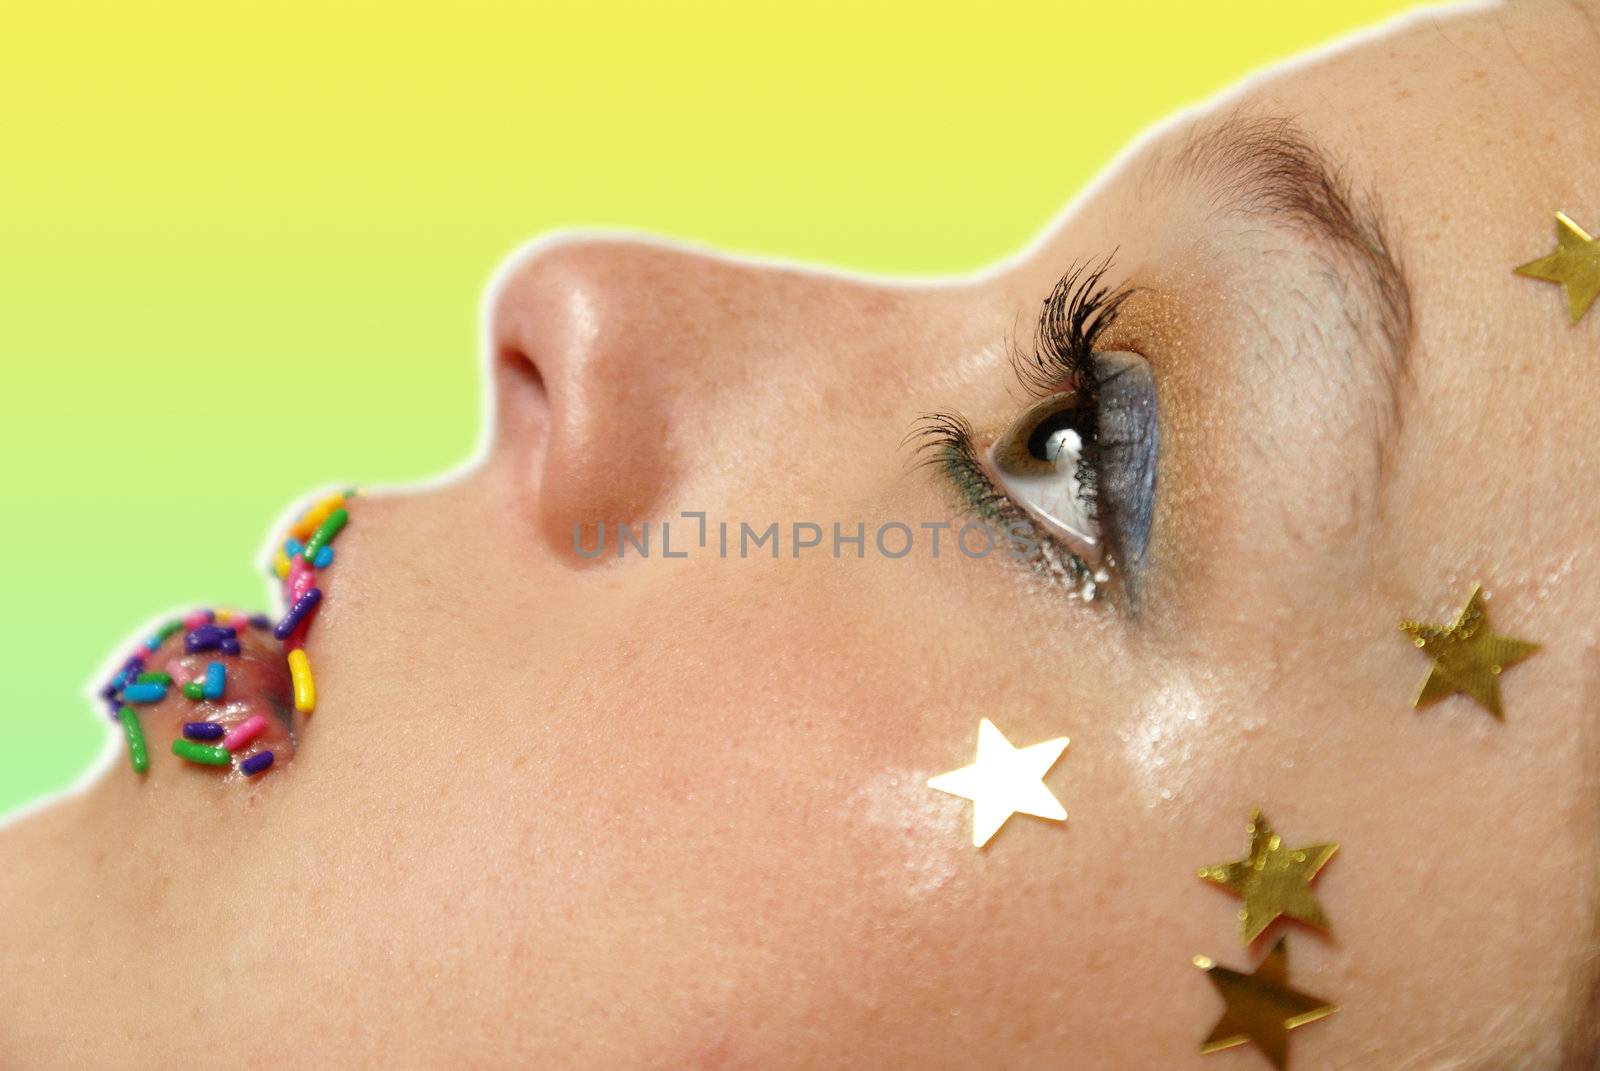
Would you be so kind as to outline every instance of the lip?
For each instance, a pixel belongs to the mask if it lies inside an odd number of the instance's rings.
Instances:
[[[145,672],[166,672],[173,680],[161,701],[137,707],[154,766],[168,764],[189,768],[198,775],[223,776],[232,780],[246,777],[238,769],[238,761],[267,750],[274,752],[274,767],[293,757],[301,724],[292,702],[292,688],[282,647],[265,631],[248,627],[239,635],[240,651],[238,655],[185,651],[183,631],[171,636],[147,659]],[[266,730],[234,755],[226,773],[211,773],[171,754],[171,742],[182,738],[185,723],[208,722],[222,726],[226,732],[258,713],[266,718]],[[225,670],[225,688],[220,700],[192,699],[184,695],[183,685],[204,680],[208,666],[217,661]]]

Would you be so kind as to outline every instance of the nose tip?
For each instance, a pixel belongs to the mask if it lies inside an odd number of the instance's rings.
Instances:
[[[496,358],[496,450],[508,453],[513,464],[526,466],[539,524],[552,547],[571,552],[574,525],[612,524],[642,520],[658,504],[674,470],[672,389],[690,358],[675,327],[681,290],[656,249],[623,241],[569,240],[543,246],[520,259],[505,275],[492,306],[491,341]]]

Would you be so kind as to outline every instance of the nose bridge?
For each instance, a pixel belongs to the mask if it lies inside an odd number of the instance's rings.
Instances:
[[[840,472],[841,458],[867,459],[886,440],[894,448],[931,386],[923,374],[929,353],[968,352],[973,342],[972,302],[987,306],[986,291],[898,287],[705,255],[639,242],[585,239],[545,245],[509,271],[494,304],[492,341],[504,367],[537,366],[543,392],[498,379],[502,397],[545,398],[539,421],[503,421],[496,443],[518,438],[506,425],[525,423],[537,429],[526,450],[515,440],[511,454],[538,466],[535,515],[549,546],[576,563],[587,560],[574,546],[574,525],[585,525],[585,544],[592,545],[593,527],[671,517],[677,510],[803,508]],[[938,311],[959,297],[955,312]]]

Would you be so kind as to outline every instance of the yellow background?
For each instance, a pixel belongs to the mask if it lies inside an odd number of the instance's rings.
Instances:
[[[726,248],[874,271],[936,275],[976,268],[1021,245],[1135,133],[1258,67],[1410,6],[1385,0],[914,5],[589,3],[554,6],[457,0],[431,11],[397,3],[140,4],[57,1],[11,9],[0,42],[0,435],[7,517],[0,538],[0,813],[73,781],[96,755],[110,724],[82,689],[107,654],[162,610],[202,604],[269,605],[257,559],[269,523],[311,485],[399,481],[440,471],[473,450],[481,404],[474,331],[481,286],[502,257],[529,236],[563,226],[622,226]]]

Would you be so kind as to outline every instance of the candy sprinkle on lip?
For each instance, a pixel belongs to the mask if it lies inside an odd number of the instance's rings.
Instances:
[[[166,686],[156,683],[136,683],[127,685],[122,691],[121,698],[125,703],[158,703],[165,699],[167,692]]]
[[[114,691],[119,691],[128,684],[134,681],[137,674],[143,671],[145,660],[138,656],[130,656],[124,663],[111,683],[110,688]]]
[[[135,709],[130,706],[123,706],[117,714],[127,740],[130,766],[137,773],[144,773],[148,768],[148,757],[146,741]]]
[[[145,641],[145,647],[152,652],[157,651],[165,641],[184,627],[182,621],[171,621],[162,627]]]
[[[331,512],[306,542],[301,553],[302,559],[309,564],[314,562],[318,553],[336,537],[348,521],[349,515],[347,510],[340,508]]]
[[[226,731],[223,725],[214,722],[203,721],[186,723],[183,727],[183,735],[186,739],[198,741],[216,740],[223,737]]]
[[[216,650],[219,646],[224,635],[223,630],[215,625],[207,624],[191,630],[185,635],[185,651],[189,653],[198,653]]]
[[[250,744],[265,731],[268,725],[267,719],[262,715],[256,713],[238,724],[223,737],[221,746],[231,752],[237,752]]]
[[[353,497],[354,491],[348,493],[336,492],[325,497],[310,508],[291,526],[290,536],[297,540],[309,539],[335,510],[342,508],[345,504],[347,497]]]
[[[270,750],[264,750],[251,756],[240,763],[240,771],[247,776],[253,776],[264,771],[274,763],[274,753]]]
[[[288,659],[296,710],[308,714],[315,709],[316,695],[314,681],[307,656],[304,650],[298,648],[289,652]]]
[[[164,687],[172,685],[172,678],[167,672],[145,672],[139,674],[135,679],[135,684],[158,684]]]
[[[299,597],[283,618],[275,626],[273,631],[275,638],[285,641],[311,610],[317,606],[323,596],[320,588],[312,587]]]
[[[202,688],[204,699],[211,701],[217,701],[223,698],[226,679],[226,671],[224,666],[221,662],[213,661],[207,664]]]
[[[179,737],[172,742],[172,753],[196,764],[215,766],[227,766],[231,764],[231,754],[223,748],[202,745]]]
[[[190,681],[183,684],[182,691],[185,697],[197,702],[205,699],[203,686],[200,681]]]

